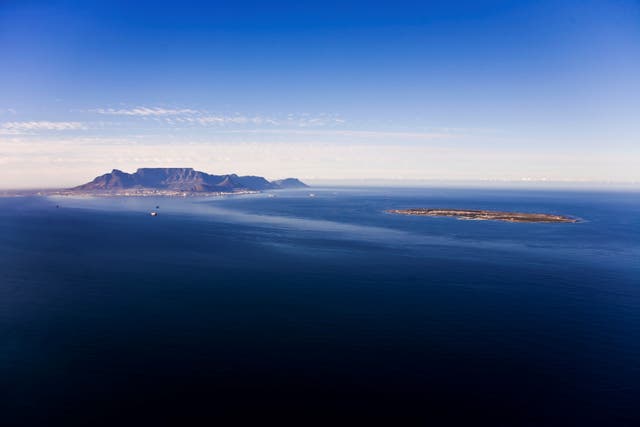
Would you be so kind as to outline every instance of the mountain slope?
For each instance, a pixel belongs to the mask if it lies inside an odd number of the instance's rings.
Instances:
[[[285,178],[287,179],[275,180],[270,183],[276,187],[276,188],[281,189],[286,189],[305,188],[309,186],[296,178]]]

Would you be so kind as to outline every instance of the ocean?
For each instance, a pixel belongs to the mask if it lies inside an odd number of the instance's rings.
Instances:
[[[0,425],[65,425],[189,423],[205,418],[210,421],[254,419],[358,425],[375,421],[400,425],[420,423],[508,426],[593,425],[640,425],[640,193],[484,189],[318,188],[213,198],[104,198],[26,197],[0,198]],[[384,211],[415,207],[462,208],[551,213],[581,218],[574,224],[509,223],[395,215]]]

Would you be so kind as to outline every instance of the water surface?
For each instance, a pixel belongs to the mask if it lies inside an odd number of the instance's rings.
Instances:
[[[455,420],[494,425],[634,425],[639,423],[640,377],[640,201],[637,193],[426,189],[332,189],[303,190],[217,198],[0,198],[0,408],[9,424],[89,423],[176,418],[270,415],[352,420]],[[508,223],[390,215],[383,211],[415,207],[463,208],[548,213],[581,217],[584,221],[574,224]],[[149,216],[158,204],[160,215]]]

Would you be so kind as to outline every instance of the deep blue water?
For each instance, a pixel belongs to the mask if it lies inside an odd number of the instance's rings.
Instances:
[[[207,199],[98,198],[0,198],[0,425],[60,425],[178,420],[182,423],[198,418],[298,417],[302,425],[323,419],[358,424],[373,420],[402,424],[414,420],[473,425],[640,425],[640,197],[639,193],[433,189],[314,189],[315,198],[302,191]],[[477,208],[566,214],[582,218],[578,224],[522,224],[389,215],[385,209],[410,207]],[[159,204],[158,217],[148,215]]]

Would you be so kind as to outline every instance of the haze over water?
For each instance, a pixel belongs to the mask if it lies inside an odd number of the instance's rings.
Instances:
[[[637,403],[640,398],[640,200],[637,193],[434,189],[360,189],[330,188],[222,198],[0,198],[0,412],[9,424],[92,423],[140,420],[188,420],[203,416],[213,419],[231,414],[239,420],[254,415],[302,416],[301,423],[324,418],[359,421],[462,420],[498,425],[634,425],[640,421]],[[384,210],[411,207],[468,208],[563,214],[582,218],[577,224],[522,224],[389,215]],[[158,217],[148,215],[159,204]]]

